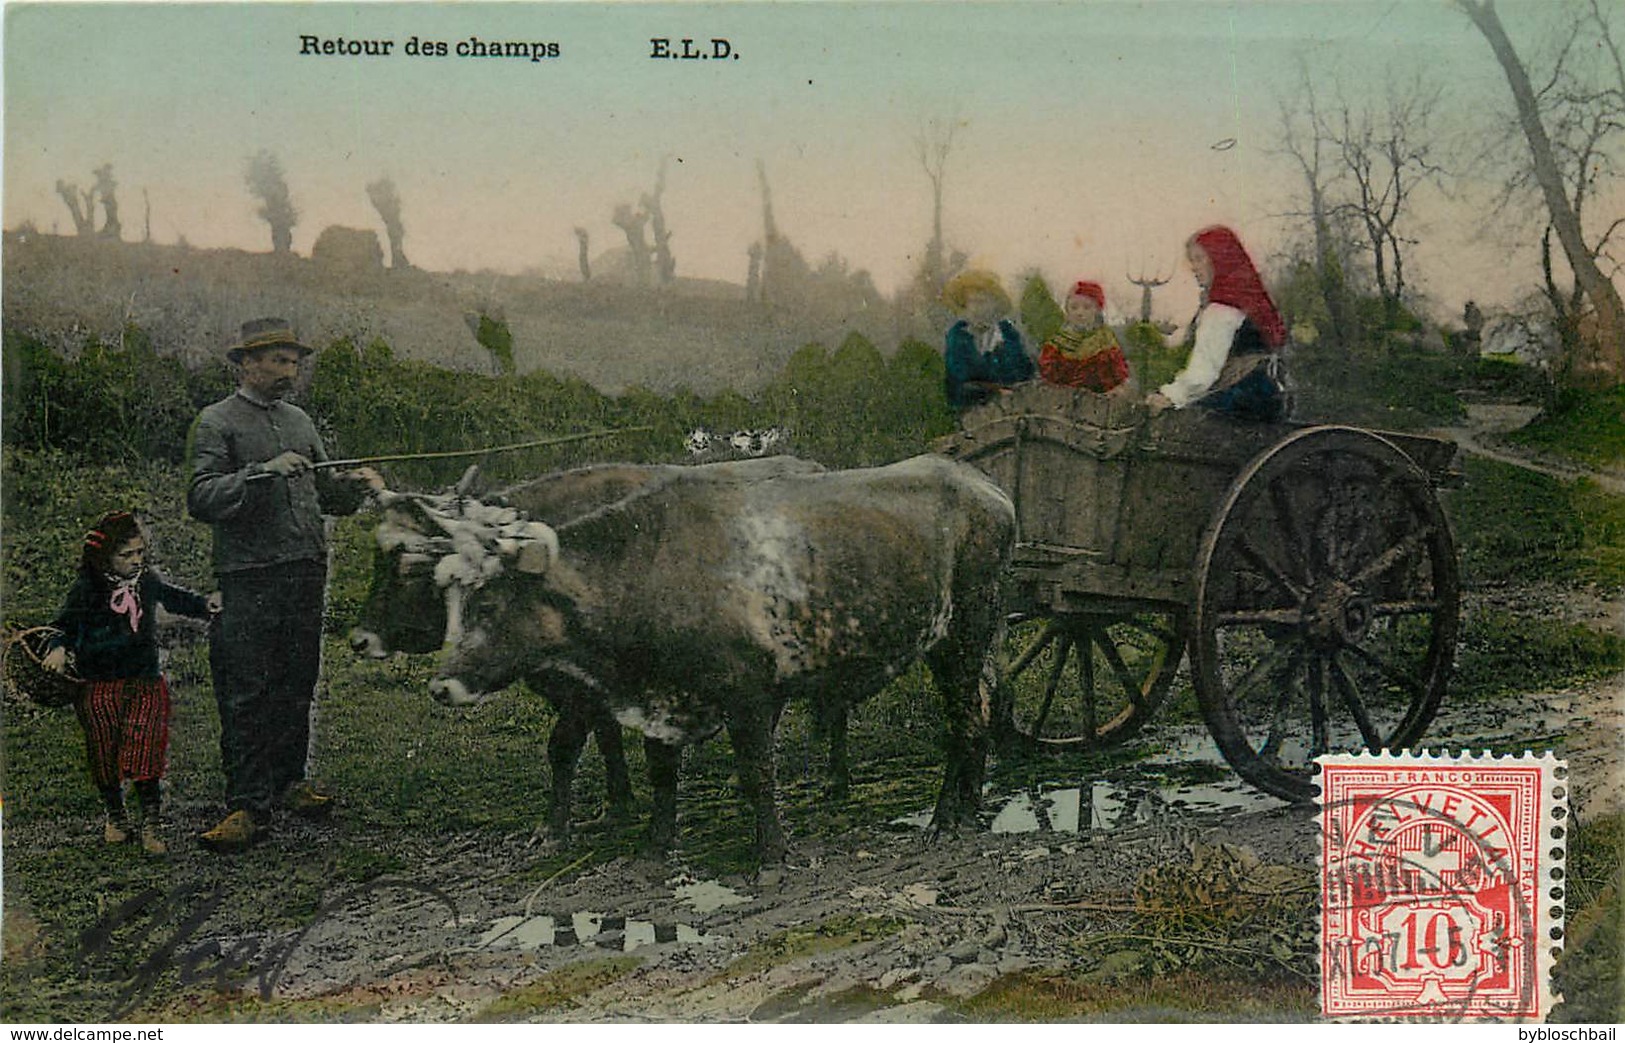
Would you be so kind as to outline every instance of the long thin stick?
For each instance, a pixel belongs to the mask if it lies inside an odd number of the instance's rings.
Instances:
[[[364,464],[463,457],[565,444],[578,441],[652,430],[652,424],[626,428],[608,429],[484,448],[465,450],[378,455],[316,462],[311,465],[311,469],[316,470],[358,466]],[[250,481],[274,476],[268,472],[248,476]]]

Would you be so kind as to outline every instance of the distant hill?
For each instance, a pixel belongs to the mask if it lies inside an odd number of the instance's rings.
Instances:
[[[342,268],[302,257],[8,232],[3,241],[3,323],[74,351],[92,334],[115,340],[124,323],[133,322],[149,333],[162,352],[193,361],[218,356],[248,318],[271,315],[288,318],[306,341],[319,348],[337,338],[386,339],[398,357],[436,362],[452,368],[489,372],[495,365],[473,334],[481,313],[508,323],[517,368],[578,377],[611,394],[637,384],[664,393],[682,386],[707,395],[729,387],[748,393],[776,376],[795,349],[814,341],[834,348],[851,330],[861,332],[888,354],[900,338],[890,306],[864,308],[850,315],[747,303],[743,287],[721,281],[680,279],[664,289],[491,273]]]

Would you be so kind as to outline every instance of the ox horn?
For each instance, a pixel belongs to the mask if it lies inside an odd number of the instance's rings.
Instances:
[[[520,572],[530,574],[546,573],[559,554],[558,536],[552,528],[541,523],[529,523],[524,534],[511,542],[510,546],[515,546],[514,567]]]

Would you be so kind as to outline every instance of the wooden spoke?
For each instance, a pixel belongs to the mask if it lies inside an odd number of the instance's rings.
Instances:
[[[1243,536],[1238,549],[1241,555],[1256,566],[1260,571],[1293,600],[1302,602],[1306,596],[1302,589],[1296,584],[1258,548],[1253,543],[1250,536]]]
[[[1350,582],[1352,586],[1359,587],[1384,574],[1402,559],[1409,556],[1422,547],[1432,534],[1431,528],[1425,527],[1412,531],[1397,544],[1385,551],[1369,564],[1357,572]]]
[[[1319,656],[1313,656],[1308,663],[1308,690],[1312,733],[1311,756],[1317,756],[1328,751],[1329,745],[1325,699],[1325,660]]]
[[[1306,584],[1310,574],[1307,563],[1308,554],[1305,534],[1298,521],[1290,500],[1290,490],[1285,487],[1284,476],[1271,482],[1269,488],[1271,502],[1281,531],[1286,537],[1280,542],[1288,556],[1290,570]]]
[[[1298,672],[1300,657],[1295,651],[1289,658],[1286,668],[1275,675],[1279,678],[1279,689],[1271,716],[1269,731],[1265,742],[1258,752],[1261,757],[1273,763],[1278,760],[1280,746],[1283,738],[1292,696],[1297,691],[1293,679]]]
[[[1357,685],[1337,656],[1333,654],[1328,660],[1332,669],[1334,683],[1339,691],[1346,708],[1354,719],[1368,750],[1373,753],[1381,752],[1383,742],[1360,698]]]
[[[1442,605],[1435,599],[1425,599],[1375,603],[1372,607],[1373,617],[1395,617],[1399,616],[1431,614],[1439,611]]]
[[[1427,688],[1420,679],[1409,673],[1388,663],[1369,650],[1361,646],[1352,644],[1344,646],[1346,650],[1361,658],[1391,680],[1401,685],[1414,696],[1424,694]]]
[[[1066,661],[1073,644],[1071,635],[1063,635],[1059,642],[1046,685],[1044,696],[1033,727],[1034,735],[1041,735],[1059,686]]]
[[[1096,697],[1092,648],[1093,643],[1099,639],[1095,631],[1089,629],[1075,645],[1078,658],[1078,669],[1082,699],[1081,708],[1083,712],[1083,734],[1088,741],[1093,742],[1097,732]]]
[[[1054,641],[1060,632],[1060,624],[1052,619],[1036,641],[1023,652],[1016,662],[1008,668],[1008,672],[1013,675],[1022,673],[1038,655]]]
[[[1132,674],[1108,635],[1097,633],[1092,635],[1104,658],[1128,696],[1137,707],[1145,709],[1144,691],[1141,684]]]
[[[1270,652],[1233,686],[1229,688],[1230,703],[1232,707],[1239,706],[1244,694],[1255,688],[1272,674],[1283,661],[1295,658],[1296,649],[1283,645],[1275,645]]]
[[[1303,610],[1294,607],[1277,609],[1250,609],[1217,613],[1215,619],[1216,625],[1222,628],[1231,628],[1244,626],[1273,625],[1298,626],[1304,622]]]

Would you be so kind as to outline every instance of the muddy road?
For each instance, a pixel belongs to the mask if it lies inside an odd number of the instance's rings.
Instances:
[[[298,1012],[386,1021],[557,1020],[577,1022],[930,1021],[1004,1019],[997,1004],[978,1007],[1023,976],[1061,969],[1081,983],[1110,984],[1143,969],[1161,951],[1146,927],[1148,909],[1190,893],[1269,906],[1288,921],[1312,914],[1317,843],[1313,812],[1255,793],[1223,769],[1207,735],[1195,726],[1152,727],[1137,741],[1164,752],[1100,777],[1058,777],[1024,792],[989,794],[986,831],[932,839],[922,827],[928,812],[841,835],[795,837],[790,863],[754,876],[706,877],[687,868],[680,852],[665,862],[626,858],[564,870],[538,883],[514,879],[539,853],[527,837],[410,850],[411,870],[338,897],[287,953],[273,992]],[[1618,679],[1440,714],[1428,742],[1457,749],[1508,748],[1522,734],[1575,737],[1550,744],[1569,758],[1574,808],[1582,821],[1620,810],[1625,784],[1617,753],[1625,691]],[[1277,958],[1285,999],[1261,994],[1254,1007],[1208,1013],[1250,1020],[1310,1017],[1315,985],[1301,963]],[[1270,961],[1270,949],[1247,936],[1233,941],[1238,973]],[[1112,1020],[1203,1015],[1130,1005],[1111,1014]],[[276,845],[321,842],[317,831],[275,838]],[[1193,764],[1211,766],[1211,781],[1191,781]]]

